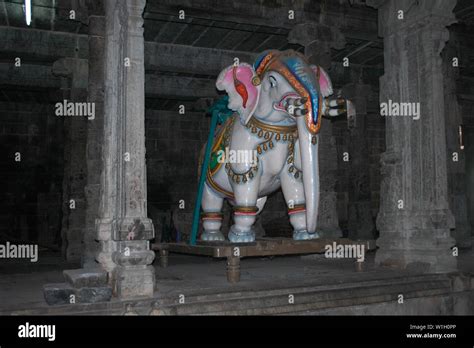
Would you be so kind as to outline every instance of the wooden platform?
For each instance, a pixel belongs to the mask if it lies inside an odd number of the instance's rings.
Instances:
[[[166,243],[152,244],[152,249],[160,252],[160,263],[162,267],[167,267],[169,252],[185,254],[209,256],[215,258],[227,258],[227,277],[229,282],[238,282],[240,279],[240,258],[247,257],[255,257],[285,255],[317,254],[326,252],[326,246],[335,243],[338,245],[363,245],[366,251],[375,249],[375,240],[355,241],[346,238],[332,239],[319,239],[298,241],[288,238],[261,238],[252,243],[210,242],[199,241],[193,246],[186,243]]]

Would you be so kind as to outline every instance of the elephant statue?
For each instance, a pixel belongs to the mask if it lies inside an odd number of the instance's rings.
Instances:
[[[228,96],[228,108],[234,112],[217,131],[214,140],[201,203],[203,227],[201,241],[224,241],[226,237],[221,233],[223,200],[227,198],[233,207],[234,224],[230,228],[228,239],[234,243],[249,243],[255,240],[254,224],[256,217],[262,210],[269,195],[281,187],[288,209],[289,220],[293,228],[293,240],[305,240],[318,238],[317,225],[319,198],[318,138],[322,117],[337,116],[346,113],[352,117],[356,114],[351,102],[341,98],[329,98],[333,93],[332,85],[328,75],[321,67],[309,64],[303,55],[292,50],[283,51],[272,50],[261,53],[253,66],[242,62],[228,67],[219,74],[216,84],[217,89],[226,92]]]

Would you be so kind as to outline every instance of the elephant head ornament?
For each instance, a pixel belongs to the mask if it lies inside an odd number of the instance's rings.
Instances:
[[[257,214],[262,210],[268,195],[281,187],[288,207],[289,218],[294,230],[293,238],[298,240],[318,238],[317,224],[319,197],[318,135],[321,125],[321,118],[335,116],[346,113],[353,118],[354,109],[351,103],[341,98],[329,98],[333,93],[332,85],[328,75],[321,67],[310,65],[302,55],[292,50],[284,51],[270,50],[260,55],[253,65],[245,63],[235,64],[224,69],[218,76],[216,87],[229,95],[228,108],[235,112],[217,132],[212,149],[210,166],[207,171],[202,203],[203,232],[200,239],[210,241],[220,241],[225,239],[221,231],[223,199],[228,199],[233,207],[234,221],[228,236],[231,242],[252,242],[255,238],[253,227]]]

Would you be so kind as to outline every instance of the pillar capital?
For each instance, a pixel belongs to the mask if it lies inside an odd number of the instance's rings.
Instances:
[[[456,19],[453,10],[458,0],[400,0],[396,1],[390,0],[369,0],[366,4],[379,10],[379,35],[383,37],[387,35],[398,35],[405,36],[407,32],[414,31],[421,29],[442,29],[456,22]]]

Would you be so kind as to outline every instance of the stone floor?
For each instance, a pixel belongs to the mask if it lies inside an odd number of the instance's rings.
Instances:
[[[171,254],[169,258],[169,266],[164,269],[159,266],[159,262],[155,261],[157,281],[156,297],[170,297],[181,293],[188,294],[194,293],[205,294],[245,290],[261,290],[285,287],[305,286],[305,284],[330,286],[357,281],[385,279],[406,275],[409,273],[383,269],[377,269],[374,265],[374,251],[367,255],[363,272],[357,272],[354,260],[343,260],[327,259],[322,255],[254,258],[242,259],[241,264],[241,281],[236,284],[228,283],[226,277],[226,261],[206,257]],[[43,298],[42,286],[46,283],[52,283],[63,282],[62,269],[68,269],[79,268],[79,265],[64,263],[58,254],[49,252],[42,252],[37,263],[2,260],[0,264],[0,312],[20,309],[41,308],[48,307]],[[467,250],[461,252],[458,258],[458,269],[463,272],[474,274],[474,250]]]

